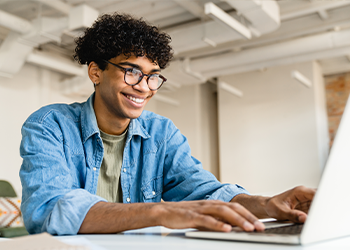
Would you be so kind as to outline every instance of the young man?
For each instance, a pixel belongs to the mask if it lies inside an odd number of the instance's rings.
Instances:
[[[95,86],[95,93],[84,103],[50,105],[42,108],[31,115],[23,125],[20,151],[23,161],[20,172],[23,189],[22,209],[25,225],[30,233],[48,232],[52,234],[103,233],[113,233],[125,230],[160,225],[172,228],[203,228],[220,231],[231,231],[231,225],[237,225],[247,231],[264,229],[263,224],[257,218],[273,217],[302,223],[306,220],[307,212],[315,190],[302,187],[298,187],[273,197],[250,196],[245,189],[239,186],[219,183],[213,175],[202,169],[201,163],[190,155],[190,148],[186,139],[170,120],[148,111],[143,111],[145,106],[166,80],[159,72],[166,67],[172,56],[169,36],[141,20],[137,20],[127,15],[102,15],[77,41],[75,58],[82,64],[87,64],[89,77]]]

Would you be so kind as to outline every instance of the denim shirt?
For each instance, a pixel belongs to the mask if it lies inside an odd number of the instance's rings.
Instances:
[[[84,219],[90,208],[98,202],[106,200],[96,195],[98,176],[103,157],[103,145],[93,107],[94,93],[86,102],[82,103],[48,105],[38,110],[27,119],[22,128],[22,139],[20,147],[20,152],[23,162],[20,171],[20,176],[23,188],[21,208],[25,225],[29,233],[35,233],[46,232],[59,235],[77,234]],[[139,118],[131,120],[128,131],[123,156],[121,175],[121,184],[123,196],[123,203],[150,202],[171,201],[182,201],[208,199],[222,200],[228,202],[237,194],[248,192],[239,185],[221,184],[210,172],[203,170],[201,163],[191,156],[191,151],[187,140],[169,119],[145,110]]]

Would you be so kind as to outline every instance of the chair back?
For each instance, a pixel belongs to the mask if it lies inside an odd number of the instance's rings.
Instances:
[[[11,184],[8,182],[4,180],[0,180],[0,197],[17,197],[16,193]]]

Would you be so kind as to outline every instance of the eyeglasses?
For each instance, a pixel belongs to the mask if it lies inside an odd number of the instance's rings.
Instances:
[[[103,61],[108,63],[124,71],[124,79],[125,83],[131,86],[134,86],[141,82],[144,76],[147,76],[147,83],[150,90],[153,91],[158,90],[167,79],[161,75],[157,74],[144,74],[141,70],[134,68],[124,68],[119,65],[113,63],[102,59]]]

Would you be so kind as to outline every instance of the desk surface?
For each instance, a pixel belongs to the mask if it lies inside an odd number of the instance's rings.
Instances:
[[[256,249],[263,250],[286,249],[291,250],[317,250],[330,250],[350,249],[350,237],[343,238],[305,246],[296,246],[272,244],[251,243],[227,241],[213,240],[191,239],[184,236],[186,230],[172,230],[162,227],[153,227],[144,229],[128,231],[121,234],[95,235],[86,235],[72,236],[56,237],[63,239],[78,237],[83,237],[89,240],[90,242],[107,250],[123,249],[134,250],[153,250],[158,249],[175,250],[197,249],[204,250],[247,249],[252,250]]]

